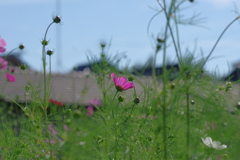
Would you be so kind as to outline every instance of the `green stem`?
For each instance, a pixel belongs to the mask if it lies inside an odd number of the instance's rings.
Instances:
[[[44,80],[44,101],[43,105],[44,103],[44,108],[46,108],[48,103],[47,96],[47,83],[46,68],[46,56],[45,49],[45,45],[43,45],[42,48],[42,58],[43,64]],[[43,41],[47,41],[46,40],[47,33],[50,27],[54,22],[51,22],[47,28],[45,33]]]
[[[164,10],[165,16],[167,21],[166,24],[164,34],[163,58],[163,88],[162,111],[162,116],[163,140],[164,159],[166,160],[168,159],[167,152],[167,132],[166,128],[167,124],[166,120],[167,116],[166,113],[167,101],[166,103],[167,96],[166,89],[167,85],[166,68],[166,59],[167,39],[169,26],[170,22],[170,18],[171,10],[172,5],[170,6],[169,11],[167,14],[166,7],[166,1],[164,0],[163,2],[164,6],[163,7],[161,6]]]
[[[234,22],[240,18],[240,16],[239,16],[237,17],[233,20],[233,21],[228,24],[228,25],[223,31],[217,40],[212,49],[206,58],[206,59],[203,64],[202,69],[212,54],[218,43],[222,37],[223,35],[226,31]]]
[[[189,151],[190,137],[190,113],[189,98],[189,91],[187,90],[186,98],[187,106],[187,114],[186,112],[187,118],[187,135],[186,133],[187,139],[186,148],[187,150],[186,155],[186,159],[188,160],[189,158]]]
[[[114,153],[114,160],[118,159],[117,158],[117,153],[118,139],[118,131],[119,127],[118,120],[119,117],[115,118],[115,132],[116,130],[115,134],[115,138]],[[116,108],[117,108],[118,111],[118,107],[120,103],[119,101],[118,104]]]
[[[5,56],[4,55],[4,59],[5,61],[7,57],[14,51],[20,47],[17,47],[13,49]]]
[[[43,108],[44,116],[46,127],[48,127],[48,121],[47,110],[48,102],[47,95],[48,97],[47,90],[47,83],[46,68],[46,57],[45,46],[47,45],[43,44],[42,47],[42,58],[43,64],[44,80],[44,97]],[[48,31],[50,27],[54,22],[51,22],[47,28],[45,33],[43,41],[46,41],[46,38]],[[48,133],[48,139],[50,143],[50,134],[48,130],[47,135]],[[52,158],[52,154],[50,154],[50,158]],[[52,151],[50,148],[50,153],[52,153]]]
[[[114,111],[114,108],[112,106],[113,106],[113,102],[118,92],[117,90],[113,98],[111,106],[112,107],[112,114],[113,118],[115,117],[113,109]]]

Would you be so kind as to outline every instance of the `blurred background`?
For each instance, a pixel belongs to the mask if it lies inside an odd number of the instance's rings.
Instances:
[[[47,38],[50,42],[46,49],[53,49],[54,53],[52,57],[52,71],[59,73],[64,73],[72,71],[74,67],[88,63],[87,56],[90,52],[100,57],[101,48],[100,43],[104,42],[109,48],[108,54],[113,55],[120,53],[124,53],[127,57],[120,62],[122,67],[126,66],[143,65],[150,56],[154,54],[154,37],[161,37],[164,27],[164,13],[160,14],[153,19],[148,29],[149,20],[161,9],[156,0],[94,0],[6,0],[0,0],[0,35],[7,43],[7,52],[23,43],[26,47],[19,57],[32,69],[38,71],[42,71],[41,51],[42,47],[40,42],[43,38],[47,26],[52,22],[52,18],[57,15],[61,17],[62,21],[60,25],[55,24],[50,28]],[[237,15],[238,8],[240,9],[240,0],[196,0],[192,3],[186,0],[181,9],[182,19],[190,19],[193,15],[197,16],[197,21],[192,25],[181,25],[179,29],[180,30],[181,46],[183,53],[187,49],[191,51],[195,50],[195,54],[196,58],[207,56],[221,33],[225,28]],[[212,55],[212,59],[207,64],[205,69],[211,72],[216,72],[221,75],[225,75],[234,69],[234,65],[240,61],[240,20],[230,27],[224,35]],[[177,60],[173,49],[173,45],[169,42],[169,49],[167,55],[168,61],[173,62]],[[162,60],[162,56],[160,51],[157,61],[157,65],[161,66]]]

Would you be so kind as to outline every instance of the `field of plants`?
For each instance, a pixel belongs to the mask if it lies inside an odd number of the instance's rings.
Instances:
[[[31,159],[98,160],[153,160],[157,159],[166,160],[179,160],[183,159],[192,160],[238,160],[240,156],[239,150],[240,146],[240,110],[239,86],[238,82],[224,81],[207,72],[204,68],[225,31],[240,18],[240,16],[233,18],[220,35],[208,56],[201,59],[196,59],[194,53],[181,51],[178,26],[180,22],[177,16],[180,6],[185,3],[192,3],[194,0],[185,0],[181,1],[173,0],[169,1],[163,0],[160,4],[157,0],[157,5],[162,9],[157,12],[165,17],[163,32],[153,40],[155,44],[154,59],[151,65],[153,74],[149,77],[143,75],[146,68],[142,67],[142,72],[134,72],[130,69],[118,70],[118,61],[114,61],[114,56],[108,55],[106,51],[107,44],[101,43],[101,49],[100,63],[93,65],[90,78],[94,79],[102,94],[101,99],[92,98],[87,105],[81,104],[65,104],[59,100],[51,99],[51,74],[51,56],[54,51],[45,49],[49,43],[47,35],[49,28],[53,25],[61,23],[61,18],[56,15],[48,26],[41,42],[42,48],[43,82],[41,92],[37,91],[38,86],[29,81],[28,85],[21,87],[27,92],[31,94],[31,101],[19,102],[14,99],[7,99],[3,92],[1,92],[0,111],[0,138],[0,160]],[[8,68],[8,63],[5,58],[12,53],[8,52],[0,61],[1,75],[10,83],[16,83],[17,80]],[[179,71],[167,66],[166,54],[170,43],[174,47],[179,67]],[[155,71],[157,57],[162,60],[163,64],[161,74]],[[4,53],[7,43],[2,36],[0,40],[0,53]],[[88,56],[91,63],[96,60],[95,56]],[[23,64],[19,68],[24,70],[28,67]],[[15,49],[24,49],[25,45],[21,45]],[[189,21],[194,21],[194,17],[190,17]],[[1,83],[0,89],[5,88]]]

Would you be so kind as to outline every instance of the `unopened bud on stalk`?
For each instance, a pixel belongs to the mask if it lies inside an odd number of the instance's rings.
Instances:
[[[47,53],[47,55],[51,56],[53,54],[53,50],[48,50]]]
[[[119,102],[123,102],[124,101],[124,97],[122,95],[120,96],[119,96],[118,100]]]
[[[135,104],[139,104],[140,102],[139,96],[138,98],[137,96],[134,100],[134,101]]]
[[[42,40],[42,42],[41,42],[43,46],[49,45],[47,44],[50,43],[46,40]]]
[[[61,22],[61,18],[58,16],[57,16],[53,18],[53,22],[58,24],[59,23]]]
[[[191,104],[194,105],[195,104],[194,100],[191,100]]]
[[[30,86],[26,85],[28,86],[25,86],[25,90],[28,91],[30,90]]]
[[[163,39],[159,38],[157,38],[157,40],[159,43],[163,43],[165,41]]]
[[[101,44],[100,44],[102,48],[105,48],[106,44],[105,42],[101,42]]]
[[[25,64],[21,64],[20,67],[21,70],[25,70],[27,67]]]
[[[15,69],[13,67],[11,70],[11,73],[14,73],[15,71]]]
[[[171,85],[171,89],[174,89],[175,88],[175,84],[176,83],[172,82],[169,84]]]
[[[20,51],[21,50],[25,48],[26,47],[22,44],[20,45],[19,46]]]
[[[134,79],[134,77],[133,76],[129,76],[128,79],[128,81],[133,81]]]

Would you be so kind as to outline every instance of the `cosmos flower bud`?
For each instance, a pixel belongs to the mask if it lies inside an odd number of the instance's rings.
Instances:
[[[123,102],[124,101],[124,97],[122,95],[120,96],[119,96],[118,100],[119,102]]]
[[[43,46],[49,45],[47,44],[50,43],[46,40],[44,40],[41,42]]]
[[[128,81],[133,81],[134,79],[134,77],[133,76],[129,76],[128,79]]]
[[[236,106],[238,110],[239,108],[240,110],[240,102],[238,102]]]
[[[28,67],[24,64],[21,64],[20,66],[21,70],[24,70]]]
[[[138,98],[137,96],[134,100],[134,101],[135,104],[139,104],[140,102],[139,96]]]
[[[191,104],[194,105],[195,104],[194,100],[191,100]]]
[[[61,22],[61,18],[58,16],[57,16],[53,18],[53,22],[58,24],[59,23]]]
[[[232,83],[230,82],[226,82],[226,87],[225,91],[228,92],[232,87]]]
[[[14,73],[15,71],[15,69],[13,67],[11,70],[11,73]]]
[[[28,86],[25,86],[25,90],[28,91],[30,90],[30,86],[26,85]]]
[[[48,50],[47,53],[47,55],[51,56],[53,54],[53,50]]]
[[[25,48],[26,47],[22,44],[20,45],[19,46],[20,51],[21,50]]]
[[[104,47],[105,49],[106,43],[103,42],[100,44],[103,49]]]
[[[174,89],[175,87],[175,83],[173,82],[170,83],[171,89]]]
[[[165,41],[163,39],[159,38],[157,38],[158,43],[163,43]]]

